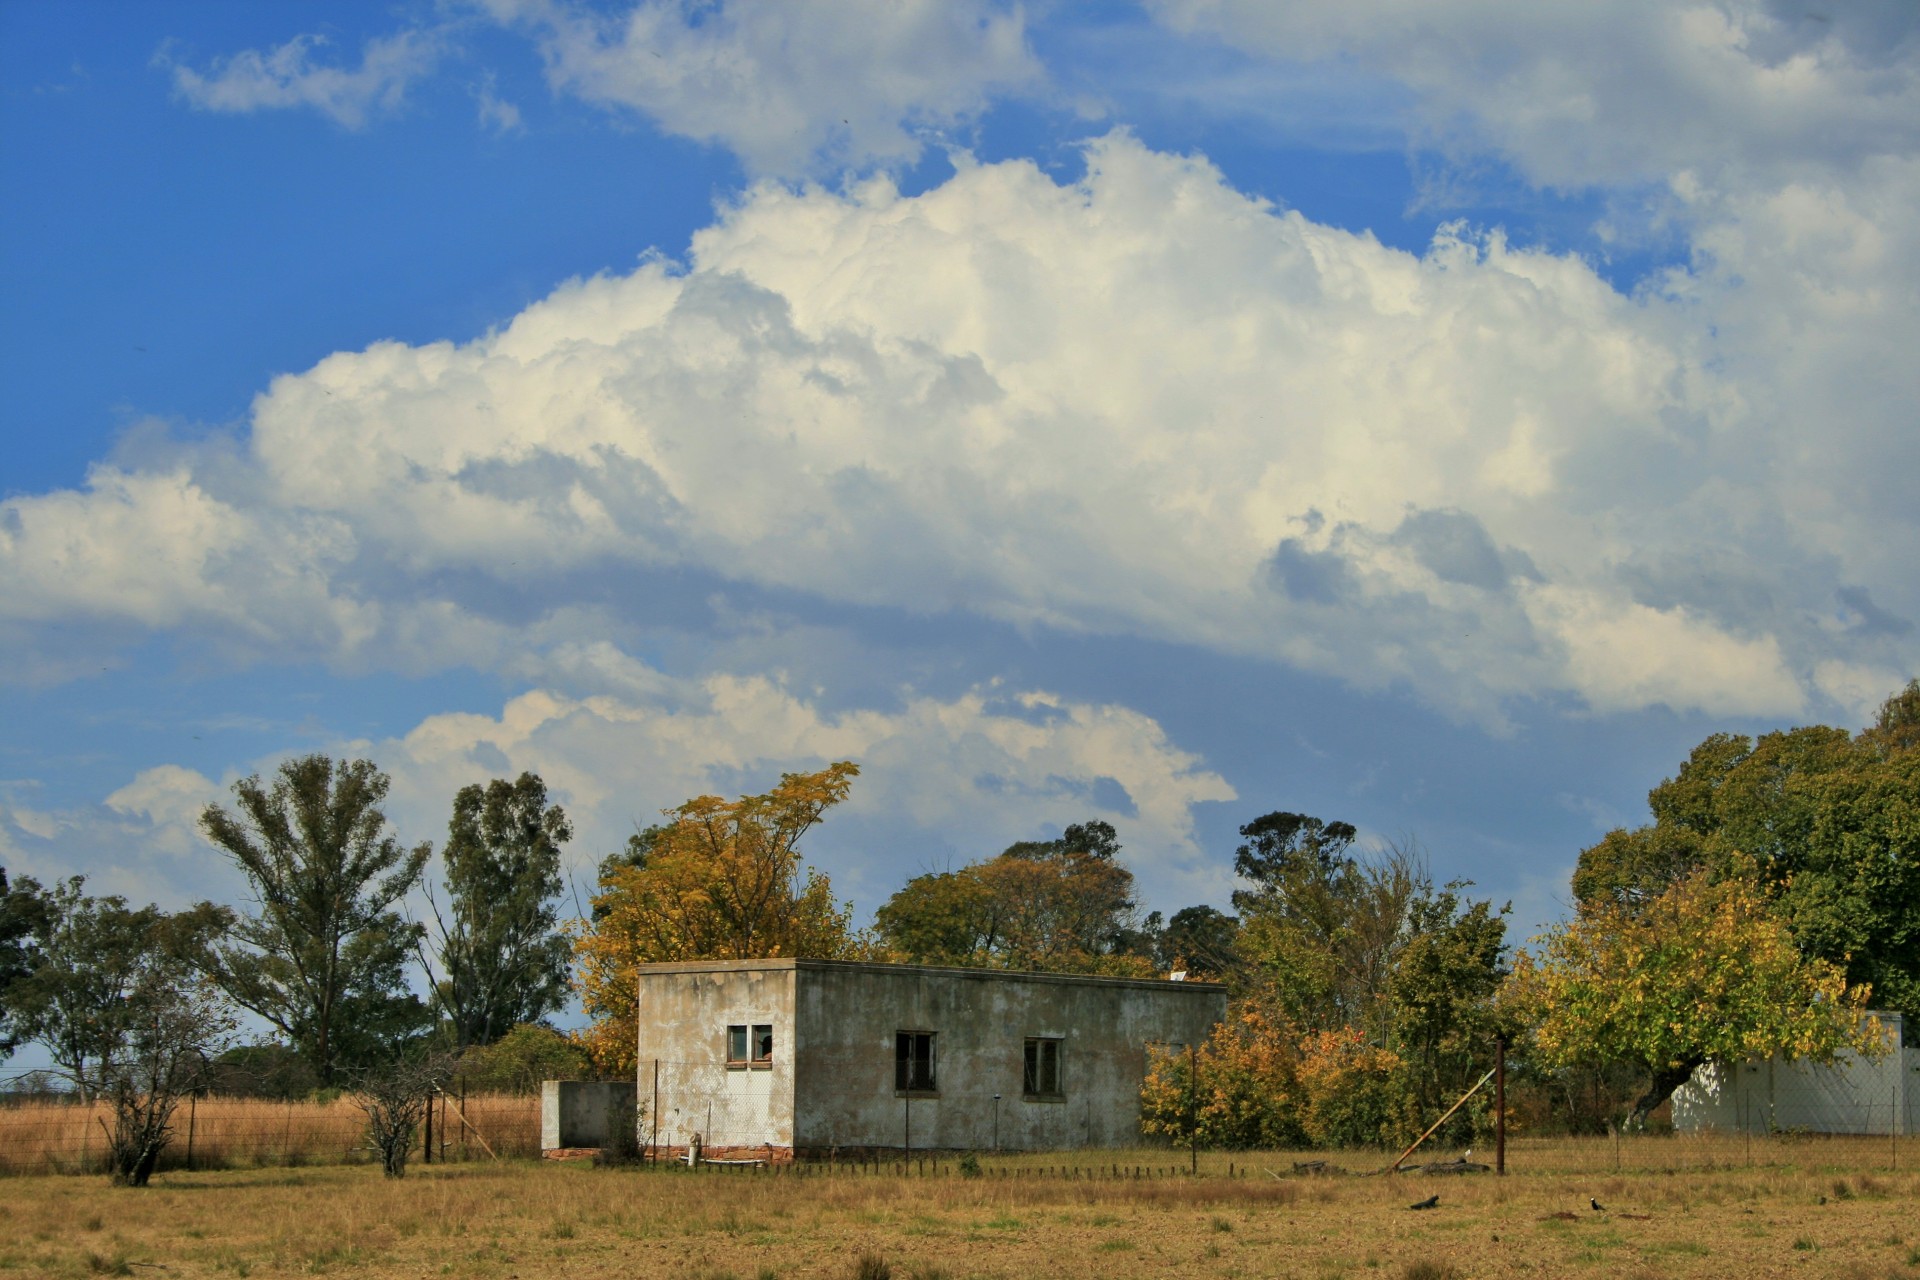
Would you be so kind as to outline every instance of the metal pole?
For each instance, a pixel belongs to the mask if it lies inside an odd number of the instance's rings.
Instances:
[[[1001,1094],[997,1093],[993,1095],[993,1151],[998,1152],[1000,1148],[998,1133],[998,1111],[1001,1098]]]
[[[435,1094],[430,1092],[428,1096],[423,1123],[424,1130],[423,1139],[423,1163],[431,1164],[433,1159],[433,1126]]]
[[[911,1143],[911,1089],[905,1095],[904,1140],[904,1148],[906,1155],[910,1156],[912,1150]]]
[[[658,1147],[659,1091],[659,1073],[660,1063],[657,1057],[653,1060],[653,1102],[652,1117],[652,1161],[657,1165],[659,1156]]]
[[[193,1154],[197,1108],[197,1092],[190,1093],[190,1105],[189,1128],[186,1151],[186,1167],[188,1172],[193,1172]]]
[[[1503,1035],[1496,1038],[1495,1095],[1495,1152],[1496,1176],[1504,1176],[1506,1169],[1505,1055],[1506,1039]]]

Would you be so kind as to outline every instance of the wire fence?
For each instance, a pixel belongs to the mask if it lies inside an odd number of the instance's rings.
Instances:
[[[350,1096],[320,1102],[210,1096],[183,1098],[172,1120],[172,1137],[158,1168],[188,1170],[365,1162],[378,1159],[368,1144],[367,1115]],[[112,1107],[64,1096],[15,1092],[0,1099],[0,1174],[103,1173]],[[464,1095],[457,1085],[434,1100],[430,1142],[425,1127],[416,1135],[415,1160],[446,1161],[538,1156],[540,1151],[540,1105],[538,1097],[490,1094]]]
[[[1503,1154],[1483,1125],[1471,1141],[1433,1139],[1405,1159],[1405,1167],[1430,1172],[1545,1174],[1691,1172],[1796,1166],[1861,1171],[1920,1169],[1920,1049],[1904,1048],[1878,1058],[1830,1066],[1774,1061],[1705,1069],[1675,1095],[1670,1114],[1650,1131],[1567,1136],[1510,1127]],[[894,1102],[885,1135],[793,1153],[791,1075],[770,1066],[647,1060],[637,1076],[638,1145],[658,1162],[682,1158],[696,1135],[710,1157],[780,1162],[794,1155],[830,1173],[956,1173],[970,1154],[985,1176],[1032,1177],[1042,1168],[1067,1177],[1187,1175],[1280,1176],[1380,1172],[1398,1153],[1368,1149],[1268,1152],[1190,1151],[1181,1143],[1117,1152],[1076,1132],[1021,1134],[999,1120],[977,1132],[943,1136],[936,1103]],[[213,1169],[370,1162],[365,1114],[350,1096],[293,1102],[217,1095],[182,1100],[160,1169]],[[0,1174],[102,1172],[111,1108],[82,1102],[18,1076],[0,1089]],[[541,1099],[534,1095],[470,1094],[457,1082],[435,1100],[430,1123],[417,1137],[414,1159],[429,1162],[539,1157],[542,1147]]]

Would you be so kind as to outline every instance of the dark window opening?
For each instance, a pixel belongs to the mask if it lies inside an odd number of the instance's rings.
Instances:
[[[773,1029],[771,1025],[757,1024],[752,1027],[752,1062],[756,1065],[770,1065],[773,1055]]]
[[[896,1037],[895,1089],[904,1092],[930,1092],[936,1090],[934,1065],[933,1032],[900,1031]]]
[[[1025,1042],[1023,1089],[1028,1097],[1057,1097],[1063,1093],[1060,1068],[1061,1040],[1048,1038],[1029,1038]]]
[[[727,1062],[732,1063],[745,1063],[748,1058],[748,1027],[744,1025],[730,1025],[727,1029]]]

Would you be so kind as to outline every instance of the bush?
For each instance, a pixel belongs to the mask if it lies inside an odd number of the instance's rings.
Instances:
[[[470,1047],[459,1059],[456,1069],[471,1090],[525,1095],[538,1092],[544,1080],[594,1078],[598,1075],[586,1053],[572,1040],[547,1026],[521,1023],[491,1045]]]
[[[1266,1149],[1303,1145],[1307,1137],[1300,1121],[1297,1056],[1289,1028],[1252,1009],[1218,1028],[1210,1040],[1193,1055],[1171,1048],[1155,1056],[1142,1089],[1142,1129],[1145,1134],[1169,1137],[1182,1146],[1194,1139],[1203,1147]],[[1197,1070],[1197,1080],[1190,1080],[1190,1067]]]
[[[1315,1145],[1328,1147],[1404,1145],[1418,1135],[1420,1128],[1419,1107],[1404,1061],[1393,1051],[1365,1044],[1356,1030],[1346,1029],[1313,1034],[1305,1045],[1298,1073],[1305,1104],[1303,1119],[1307,1135]]]

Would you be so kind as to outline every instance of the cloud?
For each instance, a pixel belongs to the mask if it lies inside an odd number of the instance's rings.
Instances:
[[[215,60],[203,73],[175,60],[171,49],[163,47],[154,62],[171,71],[176,95],[197,109],[223,113],[246,114],[263,110],[304,108],[316,110],[347,129],[362,129],[374,115],[399,109],[410,85],[432,72],[445,52],[445,35],[434,30],[412,29],[366,41],[357,70],[315,61],[328,42],[323,35],[301,34],[267,51],[247,50]]]
[[[835,875],[838,890],[869,911],[912,875],[932,866],[990,856],[1016,840],[1049,837],[1067,823],[1099,818],[1117,825],[1131,866],[1156,903],[1225,898],[1229,869],[1202,853],[1195,832],[1195,806],[1237,798],[1233,788],[1196,756],[1172,743],[1156,721],[1126,706],[1085,702],[987,684],[944,699],[903,690],[892,705],[831,710],[766,675],[715,674],[678,681],[607,645],[559,655],[556,670],[600,672],[603,691],[579,696],[538,686],[511,698],[497,714],[447,713],[428,716],[401,736],[377,741],[336,741],[321,748],[340,758],[373,758],[393,779],[385,814],[405,843],[438,837],[459,787],[529,770],[539,773],[573,820],[572,872],[589,886],[599,857],[622,846],[627,835],[692,796],[765,790],[783,772],[812,770],[845,758],[863,766],[852,800],[811,840],[813,858]],[[142,771],[99,803],[59,810],[35,804],[32,784],[0,784],[0,863],[16,874],[88,874],[98,892],[119,892],[172,905],[239,889],[231,866],[199,833],[198,817],[208,803],[232,804],[226,788],[192,769],[165,764]],[[279,759],[256,760],[252,771],[271,777]]]
[[[1889,167],[1875,187],[1747,206],[1706,263],[1624,296],[1580,260],[1449,227],[1419,256],[1249,200],[1203,160],[1157,153],[1119,132],[1091,145],[1083,179],[1059,183],[1028,163],[966,164],[944,185],[912,198],[877,180],[843,191],[761,185],[695,236],[687,259],[569,283],[469,344],[379,344],[277,379],[257,400],[241,453],[96,469],[87,487],[0,503],[0,622],[41,652],[57,627],[83,624],[204,637],[234,656],[311,657],[363,667],[514,669],[528,654],[573,653],[659,614],[656,589],[781,593],[823,609],[973,616],[1033,630],[1148,637],[1335,675],[1365,689],[1404,684],[1447,712],[1499,724],[1518,699],[1784,715],[1828,696],[1818,663],[1920,666],[1912,634],[1836,622],[1835,582],[1862,589],[1889,619],[1920,611],[1904,549],[1919,533],[1905,478],[1920,471],[1910,410],[1916,250],[1901,196],[1920,197],[1914,168]]]
[[[994,95],[1035,88],[1045,77],[1027,45],[1022,8],[984,0],[792,0],[779,4],[649,2],[613,17],[565,0],[490,0],[493,16],[534,33],[554,89],[602,106],[640,112],[671,134],[728,147],[756,174],[798,175],[914,160],[927,140],[980,114]]]
[[[1536,183],[1565,188],[1657,182],[1687,170],[1776,184],[1784,178],[1851,171],[1875,156],[1909,153],[1920,136],[1920,11],[1900,1],[1815,8],[1773,0],[1717,0],[1713,3],[1628,0],[1603,6],[1420,0],[1325,0],[1281,6],[1254,0],[1151,0],[1150,11],[1175,32],[1213,38],[1286,66],[1335,60],[1390,77],[1418,95],[1426,141],[1467,154],[1496,149]]]
[[[172,764],[144,770],[97,805],[53,806],[32,803],[41,789],[31,780],[0,781],[0,862],[10,877],[31,876],[45,884],[77,874],[85,875],[89,893],[120,895],[137,904],[153,901],[173,910],[206,896],[235,901],[239,878],[214,855],[198,833],[197,816],[206,803],[226,799],[216,784],[198,773]]]

